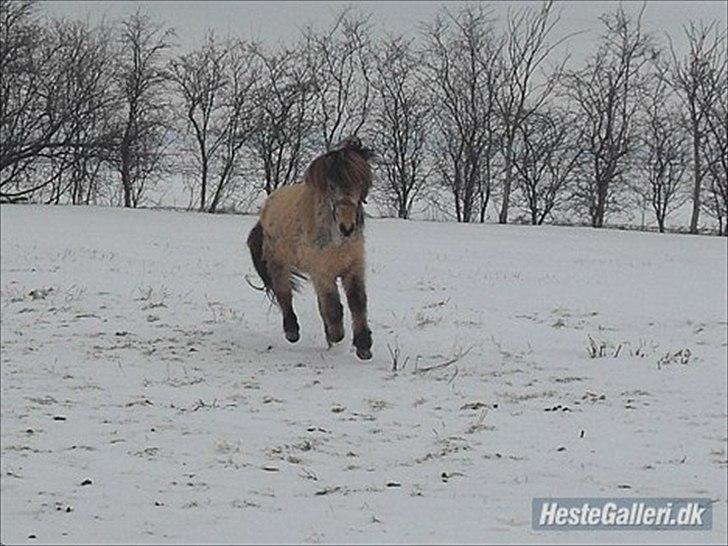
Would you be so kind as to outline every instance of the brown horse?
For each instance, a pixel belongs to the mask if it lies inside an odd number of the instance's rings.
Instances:
[[[286,339],[294,344],[299,338],[299,324],[291,302],[296,278],[309,277],[315,289],[329,347],[344,338],[343,313],[337,282],[341,279],[352,316],[353,342],[359,359],[371,359],[372,336],[367,321],[367,298],[365,289],[364,226],[363,208],[372,179],[370,160],[373,154],[362,146],[358,138],[348,138],[334,149],[316,158],[306,170],[303,183],[282,187],[270,194],[264,205],[258,222],[249,235],[247,241],[254,265],[267,291],[277,302],[283,314],[283,326]]]

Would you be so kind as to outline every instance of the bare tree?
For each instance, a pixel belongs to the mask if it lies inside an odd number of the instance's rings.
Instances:
[[[42,115],[44,102],[40,89],[43,72],[37,69],[38,65],[51,62],[39,49],[42,42],[36,39],[44,30],[37,21],[35,2],[1,0],[0,7],[0,102],[0,199],[5,200],[23,199],[27,189],[24,185],[39,150],[44,149],[47,138],[61,127],[43,127]]]
[[[542,3],[539,9],[527,7],[508,15],[503,55],[501,56],[503,80],[495,97],[498,111],[502,122],[502,153],[504,160],[504,175],[502,191],[502,200],[499,216],[499,224],[507,223],[513,174],[514,146],[519,130],[532,114],[537,111],[550,94],[557,79],[556,77],[542,77],[540,82],[536,81],[536,72],[556,47],[567,38],[559,40],[552,44],[548,43],[549,36],[560,18],[552,16],[553,0],[549,0]]]
[[[689,44],[689,52],[679,59],[670,41],[673,65],[671,82],[680,97],[687,112],[687,123],[689,127],[692,141],[692,169],[693,173],[692,210],[690,225],[690,233],[697,234],[701,206],[702,184],[707,170],[702,161],[702,148],[707,137],[707,119],[710,106],[718,97],[720,91],[717,85],[721,79],[715,75],[725,70],[725,48],[726,32],[720,32],[716,21],[709,24],[691,22],[683,28]]]
[[[167,52],[171,48],[174,31],[154,21],[147,15],[137,11],[122,21],[117,47],[114,74],[117,90],[122,107],[115,122],[115,147],[109,155],[109,161],[120,174],[124,207],[130,207],[138,205],[150,181],[164,170],[165,153],[170,144],[169,121],[169,105],[165,95],[168,89]]]
[[[321,144],[327,149],[345,137],[358,134],[366,122],[371,104],[371,77],[370,28],[369,17],[353,13],[351,9],[345,9],[338,14],[332,26],[322,31],[317,31],[310,27],[304,32],[308,60],[315,83],[310,89],[316,103],[316,128]]]
[[[597,51],[588,61],[584,69],[565,73],[562,79],[566,96],[571,99],[583,137],[581,140],[584,154],[584,172],[574,193],[575,205],[586,211],[593,227],[602,227],[607,213],[617,205],[617,196],[620,189],[618,184],[627,169],[629,154],[635,149],[633,123],[638,106],[638,92],[640,87],[641,69],[653,52],[651,37],[642,30],[643,5],[636,17],[629,16],[621,6],[614,12],[603,14],[600,19],[606,28]]]
[[[256,80],[254,73],[256,57],[246,44],[239,42],[218,44],[212,33],[200,49],[174,59],[171,64],[171,76],[181,96],[187,127],[193,137],[199,193],[199,210],[215,212],[233,188],[238,160],[241,150],[252,134],[254,127],[253,98]]]
[[[426,147],[429,130],[429,117],[431,108],[428,96],[422,90],[418,70],[421,60],[419,53],[414,51],[411,40],[399,37],[388,39],[383,43],[376,60],[376,76],[372,82],[376,102],[373,118],[372,141],[384,173],[384,182],[376,187],[375,191],[385,204],[392,207],[399,218],[408,218],[415,200],[427,185],[430,168],[426,163],[427,153]]]
[[[199,169],[199,209],[205,212],[207,205],[208,181],[212,157],[221,143],[218,139],[212,139],[210,134],[223,100],[222,96],[226,85],[224,70],[228,50],[217,43],[214,34],[210,33],[201,48],[173,59],[170,64],[170,77],[182,99],[180,106],[183,110],[188,132],[192,133],[196,145],[192,149]]]
[[[653,209],[660,233],[665,232],[665,222],[670,213],[684,204],[687,197],[683,189],[689,159],[688,144],[688,135],[680,119],[680,113],[675,97],[668,84],[666,76],[668,69],[657,56],[652,63],[654,68],[646,84],[640,107],[635,165],[636,176],[632,186],[642,202]]]
[[[714,73],[716,94],[710,101],[703,105],[706,111],[706,123],[707,129],[702,148],[703,156],[702,160],[707,170],[708,184],[704,189],[705,196],[701,200],[701,204],[706,212],[718,221],[718,233],[724,235],[728,235],[728,85],[725,60],[726,58],[725,41],[721,53],[724,62],[717,64],[722,68]]]
[[[259,59],[249,44],[238,41],[231,48],[228,64],[229,89],[224,102],[224,117],[225,121],[219,130],[223,136],[216,169],[217,181],[210,206],[210,212],[215,212],[224,200],[231,196],[237,188],[235,180],[240,178],[243,170],[240,164],[240,157],[258,130],[259,114],[260,106],[255,102],[258,88],[258,71],[260,66]]]
[[[541,225],[553,210],[561,205],[572,182],[581,154],[577,144],[580,135],[573,130],[573,118],[562,112],[553,109],[533,113],[519,128],[514,145],[513,165],[516,185],[520,194],[519,205],[529,213],[532,225]]]
[[[57,180],[56,203],[63,194],[74,204],[89,204],[97,201],[102,191],[100,187],[105,184],[108,174],[106,170],[105,159],[112,141],[112,131],[111,122],[113,111],[119,104],[113,92],[110,67],[113,50],[111,46],[111,29],[103,25],[91,27],[88,22],[53,22],[52,27],[57,29],[60,42],[85,44],[82,60],[76,67],[77,72],[74,78],[84,82],[91,91],[82,110],[73,109],[68,130],[74,134],[66,150],[69,166],[67,172]]]
[[[35,3],[4,0],[2,4],[0,26],[2,33],[0,52],[0,129],[2,136],[0,140],[0,198],[7,200],[28,198],[52,186],[52,192],[45,191],[45,198],[57,201],[73,186],[73,201],[78,202],[80,177],[89,177],[84,167],[91,157],[97,157],[100,135],[96,127],[108,103],[108,53],[106,36],[104,28],[93,29],[86,23],[75,23],[59,20],[43,26],[34,14]]]
[[[314,79],[306,48],[300,45],[291,49],[284,49],[279,52],[267,51],[257,46],[254,51],[261,64],[258,87],[255,100],[260,107],[257,113],[256,130],[249,145],[264,175],[264,190],[268,194],[279,187],[297,181],[310,147],[314,125]]]
[[[424,80],[431,92],[433,128],[432,142],[434,165],[444,187],[452,194],[457,222],[470,222],[478,208],[479,196],[482,221],[490,194],[490,165],[495,147],[496,134],[494,128],[495,97],[501,77],[497,60],[502,44],[496,39],[491,15],[482,5],[466,7],[455,13],[445,10],[436,16],[435,20],[424,29],[426,43],[423,59]]]

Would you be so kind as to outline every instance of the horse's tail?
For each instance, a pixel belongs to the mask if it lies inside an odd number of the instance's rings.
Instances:
[[[250,250],[253,263],[257,273],[263,282],[265,291],[270,295],[272,294],[272,280],[263,255],[264,234],[262,226],[259,221],[250,232],[247,239],[247,244]]]

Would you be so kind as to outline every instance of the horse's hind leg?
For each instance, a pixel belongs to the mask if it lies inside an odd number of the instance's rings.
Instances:
[[[341,304],[338,288],[335,280],[330,279],[312,278],[317,295],[319,310],[324,324],[324,328],[327,342],[329,346],[340,341],[344,338],[343,315],[343,308]]]
[[[286,339],[293,344],[298,341],[300,337],[299,324],[292,303],[292,285],[288,268],[276,266],[271,267],[272,281],[272,289],[283,316],[283,326]]]
[[[372,356],[371,350],[372,342],[371,331],[368,326],[367,311],[367,298],[364,281],[364,269],[362,265],[361,267],[355,267],[342,277],[342,283],[346,294],[349,307],[352,315],[353,337],[353,341],[358,357],[363,360],[369,360]]]

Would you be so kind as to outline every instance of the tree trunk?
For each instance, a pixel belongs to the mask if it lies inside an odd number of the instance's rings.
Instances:
[[[689,231],[692,234],[698,234],[698,226],[700,209],[701,175],[700,150],[700,137],[698,128],[695,122],[693,122],[693,170],[694,182],[692,200],[692,211]]]
[[[84,203],[85,205],[89,205],[91,201],[92,191],[95,182],[89,181],[89,183],[86,194],[84,199]]]
[[[402,200],[399,204],[398,213],[398,218],[402,219],[406,219],[408,218],[408,214],[406,205]]]
[[[466,188],[465,194],[463,200],[462,215],[462,219],[463,223],[470,223],[472,218],[473,198],[473,193]]]
[[[222,173],[220,174],[216,189],[209,209],[209,213],[216,213],[222,196],[222,190],[227,184],[230,176],[230,172],[232,168],[232,164],[228,163],[224,168]]]
[[[128,149],[128,145],[122,143],[121,166],[122,185],[124,197],[124,207],[131,208],[132,204],[131,176],[130,171],[130,159]]]
[[[210,205],[208,212],[212,213],[212,214],[216,213],[220,202],[221,191],[223,187],[224,182],[220,182],[216,190]]]
[[[200,211],[203,212],[205,211],[206,203],[207,183],[208,173],[208,169],[207,160],[203,151],[202,163],[201,182],[200,207]]]
[[[604,214],[603,207],[600,196],[598,196],[598,199],[594,209],[591,214],[592,227],[597,228],[603,227]]]
[[[490,196],[490,189],[488,188],[481,194],[481,200],[479,213],[479,217],[480,223],[485,223],[485,219]]]
[[[506,224],[508,219],[508,213],[510,196],[512,179],[512,171],[513,167],[512,162],[512,142],[508,142],[506,150],[505,165],[505,177],[503,191],[503,201],[499,216],[499,224]]]
[[[597,182],[597,199],[596,208],[593,220],[593,227],[599,228],[603,227],[606,208],[606,204],[608,189],[609,179],[604,179]]]
[[[464,201],[463,205],[462,214],[462,222],[465,223],[470,223],[472,214],[472,207],[470,202]]]

